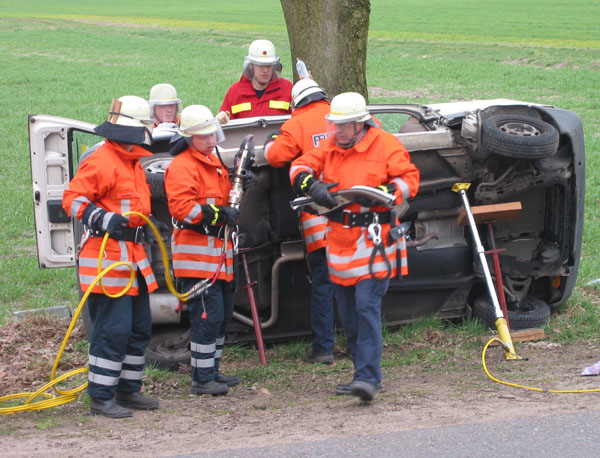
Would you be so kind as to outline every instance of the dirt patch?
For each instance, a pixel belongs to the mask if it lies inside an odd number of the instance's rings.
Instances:
[[[245,379],[225,397],[187,396],[188,384],[156,381],[145,389],[161,397],[161,409],[154,412],[135,412],[132,419],[116,420],[89,416],[84,396],[76,402],[49,410],[2,417],[0,443],[5,456],[73,456],[105,454],[109,449],[112,456],[156,456],[322,440],[329,438],[389,432],[431,427],[556,414],[596,408],[600,394],[556,394],[523,390],[495,383],[484,374],[480,363],[481,347],[470,344],[474,350],[452,349],[456,342],[434,329],[419,346],[430,345],[431,351],[444,347],[448,358],[441,362],[384,368],[383,390],[378,392],[374,402],[365,404],[352,397],[334,396],[334,386],[351,378],[348,361],[340,356],[332,366],[319,366],[317,371],[293,371],[291,382],[283,384],[249,382]],[[490,348],[487,359],[488,368],[495,377],[515,383],[548,389],[595,389],[600,387],[600,377],[580,377],[581,370],[600,359],[600,349],[583,343],[564,345],[542,341],[516,344],[518,354],[530,358],[526,361],[506,361],[500,348]],[[27,372],[27,355],[34,354],[40,358],[40,342],[35,335],[21,336],[9,326],[0,333],[3,392],[32,387],[35,377],[44,378],[47,374]],[[47,353],[53,353],[51,342],[60,341],[61,329],[40,331]],[[392,360],[395,352],[409,352],[415,347],[401,348],[385,347],[386,360]],[[225,368],[235,374],[238,364],[230,361]],[[247,367],[248,361],[240,362],[238,367]]]

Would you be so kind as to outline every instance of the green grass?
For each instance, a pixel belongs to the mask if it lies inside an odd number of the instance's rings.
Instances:
[[[238,79],[248,44],[257,37],[273,40],[284,63],[283,76],[291,78],[291,56],[282,10],[278,0],[189,3],[182,1],[162,2],[150,0],[141,4],[135,0],[103,1],[34,0],[23,2],[4,0],[0,5],[0,80],[3,88],[4,128],[0,140],[0,164],[2,168],[0,254],[0,324],[10,318],[12,311],[64,304],[76,305],[77,293],[74,269],[41,270],[37,267],[28,152],[27,114],[44,113],[97,123],[104,119],[111,99],[128,93],[147,97],[150,86],[161,81],[174,84],[184,104],[203,103],[216,112],[229,85]],[[485,98],[510,98],[551,104],[574,111],[583,119],[587,157],[587,187],[584,241],[578,286],[600,277],[600,178],[599,174],[600,148],[600,3],[595,0],[547,1],[443,1],[373,0],[369,36],[367,75],[371,103],[423,103]],[[600,284],[582,293],[578,288],[574,298],[562,312],[554,315],[550,327],[553,339],[584,338],[598,330],[598,308],[592,297]],[[467,341],[483,330],[474,322],[448,327],[429,320],[387,335],[391,345],[401,345],[434,332],[464,333]],[[283,362],[300,358],[304,348],[292,343],[278,350]],[[250,371],[248,376],[270,378],[284,375],[264,373]],[[417,351],[407,358],[440,358]]]

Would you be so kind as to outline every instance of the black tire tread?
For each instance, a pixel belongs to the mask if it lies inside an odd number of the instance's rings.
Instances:
[[[527,301],[527,305],[530,310],[508,310],[508,319],[511,330],[525,329],[541,327],[545,326],[549,320],[551,312],[549,305],[540,299],[533,296],[526,296],[522,301]],[[487,296],[480,296],[474,301],[473,314],[477,318],[490,328],[494,328],[496,319],[495,312],[490,300]]]

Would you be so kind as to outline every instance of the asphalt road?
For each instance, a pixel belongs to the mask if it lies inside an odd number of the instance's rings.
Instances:
[[[420,457],[529,457],[600,457],[600,411],[585,411],[579,413],[521,419],[508,421],[492,421],[481,423],[421,429],[376,435],[330,439],[324,441],[306,442],[257,448],[247,448],[205,453],[201,452],[176,456],[180,458],[213,457],[223,458],[230,457],[283,457],[287,458],[300,457]]]

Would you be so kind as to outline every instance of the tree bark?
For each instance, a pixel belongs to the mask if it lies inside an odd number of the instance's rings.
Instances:
[[[361,93],[368,101],[368,94],[366,80],[366,62],[370,7],[370,0],[281,0],[284,16],[286,21],[294,70],[294,82],[299,78],[295,69],[296,58],[303,59],[316,82],[325,89],[330,99],[339,93],[351,91]]]

